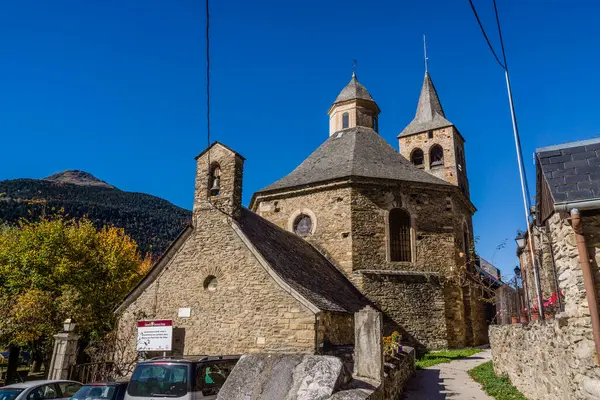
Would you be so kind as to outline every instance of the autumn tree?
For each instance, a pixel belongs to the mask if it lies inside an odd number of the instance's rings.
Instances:
[[[61,330],[62,323],[67,317],[77,321],[79,331],[85,338],[100,337],[112,328],[114,321],[113,311],[117,304],[145,273],[150,265],[150,260],[142,257],[135,242],[120,229],[113,227],[96,228],[87,217],[77,220],[58,215],[32,222],[23,220],[15,227],[0,227],[0,346],[26,346],[33,349],[48,351],[51,345],[53,335]]]

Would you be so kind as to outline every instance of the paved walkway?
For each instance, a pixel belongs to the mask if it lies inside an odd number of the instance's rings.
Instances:
[[[468,373],[469,370],[491,359],[491,354],[489,349],[467,358],[453,361],[449,363],[439,364],[423,370],[417,370],[415,375],[408,383],[403,394],[402,400],[443,400],[447,399],[458,400],[495,400],[483,391],[480,385],[471,378]]]

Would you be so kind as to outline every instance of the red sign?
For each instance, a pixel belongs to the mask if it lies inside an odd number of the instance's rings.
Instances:
[[[172,320],[154,320],[152,321],[138,321],[138,327],[151,327],[168,326],[172,326]]]

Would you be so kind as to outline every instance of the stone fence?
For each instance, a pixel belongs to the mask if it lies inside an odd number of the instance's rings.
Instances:
[[[567,318],[559,314],[556,318],[524,324],[490,326],[489,333],[495,372],[499,375],[507,375],[513,384],[530,400],[581,399],[600,399],[600,370],[595,359],[595,349],[589,317],[575,318]]]

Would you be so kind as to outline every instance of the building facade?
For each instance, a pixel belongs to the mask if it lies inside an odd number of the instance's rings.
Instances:
[[[600,289],[600,138],[540,148],[536,152],[536,196],[535,217],[529,229],[530,234],[525,234],[526,244],[518,251],[529,312],[540,312],[542,320],[523,325],[519,324],[490,328],[490,338],[495,368],[498,374],[508,375],[515,386],[529,399],[600,399],[600,368],[597,361],[600,348],[600,319],[598,301]],[[538,289],[542,299],[542,312],[538,306]]]
[[[476,210],[470,201],[464,154],[464,140],[454,125],[446,119],[430,75],[426,73],[414,120],[399,135],[400,152],[396,151],[378,133],[379,107],[355,75],[338,96],[329,110],[330,121],[329,138],[291,173],[254,194],[250,206],[252,210],[284,229],[296,232],[325,254],[360,290],[385,313],[386,334],[396,330],[402,332],[406,341],[418,347],[430,348],[453,347],[486,343],[487,327],[481,291],[467,279],[474,272],[472,216]]]
[[[401,152],[397,151],[378,134],[379,107],[354,74],[328,111],[331,126],[323,144],[288,175],[254,194],[248,210],[240,204],[244,158],[223,144],[217,142],[198,156],[193,223],[183,232],[119,308],[119,330],[135,348],[135,335],[127,334],[139,319],[173,319],[177,332],[174,354],[202,354],[247,353],[261,351],[318,353],[330,346],[353,344],[353,313],[370,304],[384,313],[385,334],[401,331],[405,343],[424,349],[486,344],[487,328],[483,299],[485,293],[476,285],[472,219],[475,209],[470,200],[464,155],[464,140],[454,125],[446,119],[430,76],[426,74],[414,121],[398,136]]]

